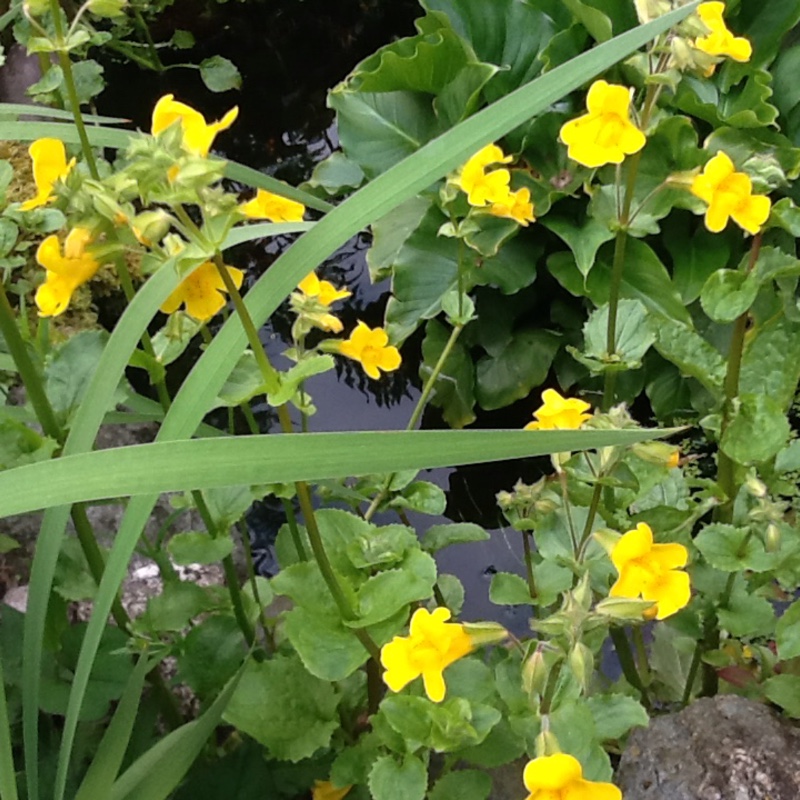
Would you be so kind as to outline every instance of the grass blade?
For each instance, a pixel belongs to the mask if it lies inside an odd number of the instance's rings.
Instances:
[[[12,739],[7,707],[3,669],[2,651],[0,653],[0,800],[18,800],[16,781],[16,772],[13,758]]]

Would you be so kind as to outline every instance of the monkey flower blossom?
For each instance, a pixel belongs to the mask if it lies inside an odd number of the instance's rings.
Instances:
[[[57,180],[65,178],[75,164],[74,158],[67,162],[65,147],[62,141],[54,138],[42,138],[33,142],[29,147],[29,151],[33,164],[33,176],[37,191],[36,196],[22,203],[20,208],[25,212],[46,204],[51,200],[54,185]]]
[[[239,211],[247,217],[257,219],[266,219],[274,223],[289,222],[302,222],[306,207],[300,203],[262,189],[258,189],[256,196],[247,202],[240,204]]]
[[[576,398],[564,398],[556,391],[552,389],[546,389],[542,394],[543,405],[533,413],[536,420],[524,426],[526,430],[572,430],[580,428],[583,423],[592,417],[588,412],[591,407],[590,404]]]
[[[523,773],[523,782],[530,795],[525,800],[622,800],[622,793],[617,787],[609,783],[589,781],[583,778],[581,763],[570,754],[558,753],[550,756],[541,756],[527,763]]]
[[[46,269],[46,278],[35,294],[35,301],[41,317],[57,316],[65,311],[75,290],[92,278],[101,265],[85,248],[91,240],[91,232],[86,228],[74,227],[65,239],[63,256],[57,235],[51,235],[44,239],[37,250],[36,257],[37,262]]]
[[[383,328],[370,329],[365,323],[359,321],[349,339],[339,343],[338,352],[344,356],[360,362],[369,377],[377,380],[380,376],[380,370],[388,372],[398,369],[401,363],[401,357],[397,348],[388,344],[388,336]]]
[[[173,94],[167,94],[158,100],[153,110],[151,131],[154,136],[160,133],[178,121],[182,129],[182,139],[184,148],[195,155],[200,156],[207,156],[216,135],[230,127],[238,116],[238,107],[234,107],[227,112],[220,121],[208,124],[201,113],[181,102],[174,100]]]
[[[712,56],[727,56],[738,62],[748,62],[752,55],[752,46],[748,39],[734,36],[727,28],[723,19],[723,14],[725,7],[724,2],[704,2],[698,6],[697,13],[703,23],[709,30],[708,34],[695,40],[695,47],[705,53]]]
[[[170,314],[184,304],[188,315],[199,321],[204,322],[211,318],[223,308],[226,302],[222,293],[226,291],[224,281],[217,268],[212,262],[204,262],[183,280],[164,302],[160,308],[162,312]],[[243,280],[243,272],[236,268],[226,266],[234,285],[239,289]]]

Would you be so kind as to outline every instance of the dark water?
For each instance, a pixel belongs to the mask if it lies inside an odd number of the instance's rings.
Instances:
[[[311,0],[270,3],[253,2],[202,7],[178,1],[152,29],[157,40],[170,37],[173,28],[186,28],[194,32],[199,45],[191,51],[161,53],[164,60],[197,62],[216,53],[232,59],[243,75],[242,91],[213,95],[205,89],[196,71],[173,69],[157,75],[128,64],[104,60],[107,88],[96,103],[100,113],[131,118],[138,127],[149,130],[151,109],[159,97],[168,93],[202,111],[207,119],[217,119],[234,104],[240,107],[239,119],[215,143],[220,154],[296,185],[309,177],[314,166],[337,147],[333,113],[325,107],[325,94],[361,59],[395,37],[413,33],[412,19],[422,14],[418,5],[410,0],[345,2]],[[488,589],[492,574],[497,571],[524,572],[520,534],[503,526],[494,498],[497,491],[510,489],[519,477],[532,482],[549,466],[549,459],[432,470],[419,475],[443,488],[447,495],[447,520],[410,513],[410,522],[420,531],[441,521],[473,521],[491,530],[491,541],[449,547],[438,556],[440,571],[456,574],[466,586],[465,619],[495,619],[520,632],[528,626],[526,609],[503,609],[488,603]],[[319,410],[309,421],[312,431],[404,429],[421,391],[418,373],[421,335],[415,336],[403,347],[403,368],[377,381],[369,380],[354,362],[339,360],[336,372],[312,378],[306,385]],[[364,256],[370,240],[365,233],[346,244],[319,271],[320,276],[349,288],[353,295],[343,306],[340,315],[348,331],[359,318],[374,327],[382,322],[388,284],[371,285]],[[267,573],[274,568],[269,547],[283,519],[281,508],[263,502],[250,509],[248,521],[259,561]],[[288,238],[245,244],[225,254],[230,263],[246,270],[252,283],[292,240]],[[288,345],[292,317],[284,306],[261,332],[267,351],[279,367],[286,363],[281,354]],[[518,428],[531,418],[529,400],[501,412],[481,415],[474,427]],[[445,427],[437,410],[429,407],[423,418],[422,427]],[[274,426],[274,416],[264,409],[257,415],[263,431]],[[377,515],[377,523],[397,522],[394,515]]]

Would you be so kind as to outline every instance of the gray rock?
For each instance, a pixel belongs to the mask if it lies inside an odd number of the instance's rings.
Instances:
[[[637,729],[631,736],[621,760],[617,778],[625,800],[798,800],[800,796],[800,729],[762,704],[732,694],[697,700],[683,711],[654,719],[648,729]]]

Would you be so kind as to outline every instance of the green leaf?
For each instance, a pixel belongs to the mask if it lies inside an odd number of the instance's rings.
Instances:
[[[206,698],[221,690],[224,685],[232,678],[241,665],[246,654],[246,644],[237,622],[232,616],[225,614],[217,614],[208,617],[192,627],[184,639],[178,659],[178,671],[181,678],[196,693],[202,698]]]
[[[444,600],[444,605],[451,611],[454,616],[458,616],[461,612],[463,608],[465,597],[465,588],[459,579],[454,575],[443,573],[439,573],[437,580],[437,586]]]
[[[558,235],[570,248],[574,256],[577,268],[584,277],[588,275],[594,264],[597,253],[602,244],[615,238],[615,233],[610,230],[608,226],[593,217],[587,217],[581,225],[576,225],[574,219],[550,214],[541,221],[544,226]]]
[[[741,364],[739,389],[740,393],[768,395],[782,409],[787,410],[791,404],[800,378],[800,324],[790,321],[781,314],[747,332]]]
[[[415,481],[405,488],[402,493],[392,498],[388,505],[393,508],[403,508],[430,515],[440,515],[444,514],[447,500],[444,491],[436,485],[427,481]]]
[[[375,624],[389,618],[405,606],[413,602],[426,599],[431,596],[436,578],[436,564],[431,556],[419,550],[411,550],[399,568],[381,572],[367,580],[358,591],[358,626],[363,627]]]
[[[303,382],[312,376],[332,370],[335,366],[335,362],[332,356],[327,354],[308,356],[292,367],[285,373],[281,375],[281,383],[280,388],[276,393],[268,395],[268,400],[272,406],[277,407],[295,399],[294,397]]]
[[[196,584],[182,581],[169,581],[164,586],[162,593],[151,598],[148,602],[146,611],[138,618],[137,625],[146,630],[162,632],[182,630],[191,620],[203,612],[213,609],[215,604],[205,589]]]
[[[460,770],[454,772],[450,772],[437,780],[433,788],[428,795],[429,800],[452,800],[457,797],[461,800],[487,800],[492,788],[492,781],[491,776],[484,772],[475,770]]]
[[[7,534],[0,532],[0,555],[2,555],[20,547],[19,542]]]
[[[434,101],[433,106],[442,126],[446,128],[450,128],[475,112],[482,98],[482,91],[491,78],[498,73],[499,68],[489,64],[472,62],[465,65],[448,85],[443,88]]]
[[[775,615],[772,604],[763,597],[743,593],[734,595],[725,608],[719,608],[717,613],[721,626],[734,636],[758,637],[771,635],[774,627]]]
[[[771,79],[769,73],[761,69],[749,75],[745,82],[725,93],[721,92],[718,87],[718,82],[685,74],[679,85],[673,102],[676,107],[689,114],[711,123],[716,129],[726,124],[736,128],[763,128],[774,124],[778,116],[778,110],[768,102],[772,94],[770,86]]]
[[[519,399],[528,396],[533,389],[539,386],[545,381],[559,346],[559,337],[554,333],[540,329],[524,329],[516,332],[507,347],[497,356],[484,356],[478,362],[476,368],[477,377],[476,396],[479,403],[486,411],[504,407]]]
[[[80,405],[84,397],[88,382],[108,340],[108,334],[103,331],[81,331],[70,338],[56,351],[45,367],[45,390],[55,412],[64,420],[68,420]],[[114,402],[121,402],[123,396],[114,397]]]
[[[751,307],[758,293],[759,285],[757,281],[747,273],[728,269],[719,269],[710,276],[702,288],[700,298],[703,309],[712,320],[719,323],[728,323],[734,321]]]
[[[563,0],[564,4],[571,12],[576,20],[580,22],[593,37],[596,41],[601,42],[606,41],[611,38],[612,32],[611,20],[604,14],[581,0]]]
[[[769,396],[762,394],[741,394],[735,403],[733,415],[723,434],[720,445],[724,453],[739,464],[747,465],[764,461],[775,455],[785,445],[790,433],[789,423],[779,402]]]
[[[657,328],[655,347],[662,356],[676,366],[683,375],[695,378],[715,395],[720,396],[727,369],[725,361],[719,352],[688,325],[670,319],[660,319]]]
[[[781,708],[791,717],[800,719],[800,676],[788,674],[780,674],[767,679],[762,685],[766,697]]]
[[[105,89],[105,81],[103,77],[104,68],[96,61],[92,59],[81,59],[72,64],[72,76],[80,105],[88,103]],[[67,107],[69,100],[65,97],[66,93],[62,87],[61,93]]]
[[[54,440],[42,436],[24,424],[11,418],[0,416],[0,471],[23,465],[49,459],[58,447],[58,443]]]
[[[496,605],[529,605],[534,602],[527,583],[521,576],[512,573],[498,572],[492,576],[489,592],[489,600]]]
[[[452,523],[431,526],[422,536],[420,543],[423,549],[430,553],[434,553],[448,546],[455,544],[490,540],[490,535],[480,526],[473,523]]]
[[[418,326],[424,320],[434,318],[441,310],[442,297],[457,285],[459,251],[458,244],[454,239],[438,236],[438,230],[447,219],[437,207],[430,207],[415,231],[405,239],[394,260],[392,291],[386,310],[386,325],[391,341],[398,343],[404,341]],[[425,263],[425,269],[418,269],[421,263]]]
[[[289,611],[284,618],[283,630],[310,674],[325,681],[336,681],[343,680],[353,673],[369,658],[369,654],[352,630],[345,627],[338,616],[328,616],[297,606]]]
[[[266,387],[262,374],[252,351],[246,350],[240,357],[218,394],[212,407],[234,407],[253,398],[257,395],[266,393]]]
[[[747,37],[753,43],[753,52],[752,67],[765,67],[773,60],[781,42],[800,20],[800,8],[791,0],[767,0],[763,4],[752,5],[745,3],[740,4],[737,19],[737,33]]]
[[[693,542],[708,563],[715,568],[727,572],[737,572],[745,570],[751,570],[759,572],[770,569],[772,560],[764,549],[763,543],[746,528],[740,528],[720,523],[713,523],[705,526],[695,538]]]
[[[611,740],[619,740],[634,727],[647,727],[649,723],[649,716],[645,708],[634,698],[619,694],[602,694],[588,698],[587,703],[593,718],[598,738],[602,741]]]
[[[377,759],[369,775],[369,788],[374,800],[421,800],[425,797],[427,786],[427,771],[423,761],[412,755],[407,755],[400,764],[391,756],[383,756]]]
[[[401,204],[372,225],[373,241],[366,255],[371,280],[375,283],[391,276],[394,264],[405,242],[413,232],[417,230],[431,205],[431,200],[419,196],[415,196]]]
[[[179,565],[202,564],[208,564],[220,562],[233,552],[233,541],[229,536],[225,535],[215,539],[206,532],[182,532],[174,535],[167,543],[167,549],[175,563]]]
[[[698,298],[704,284],[713,273],[727,264],[730,257],[730,246],[725,236],[714,234],[706,230],[704,226],[699,226],[689,241],[681,237],[673,236],[668,232],[663,241],[673,259],[673,281],[684,303],[688,305]]]
[[[363,183],[365,176],[360,167],[341,152],[335,151],[322,161],[316,164],[310,178],[300,186],[305,189],[311,189],[322,188],[328,196],[337,196],[347,189],[356,189]],[[375,235],[375,226],[373,226],[373,235]]]
[[[609,316],[609,306],[605,304],[592,312],[584,327],[584,353],[579,353],[570,347],[571,353],[594,372],[601,372],[607,369],[635,369],[641,366],[641,360],[656,338],[654,327],[643,304],[637,300],[622,299],[618,304],[617,312],[614,355],[610,356],[607,350],[607,343]]]
[[[444,419],[452,428],[462,428],[474,421],[474,379],[475,369],[469,351],[460,341],[456,341],[434,385],[434,392],[430,401],[433,405],[442,409]],[[422,345],[423,362],[420,366],[421,377],[425,381],[440,357],[451,335],[447,327],[436,320],[431,320],[426,326],[426,335]]]
[[[219,55],[204,59],[200,64],[200,74],[203,82],[210,91],[217,93],[241,88],[242,79],[238,69],[230,60]]]
[[[692,321],[666,269],[654,251],[640,239],[629,239],[627,243],[625,264],[620,291],[621,296],[640,300],[651,312],[688,324]],[[577,296],[588,296],[598,307],[609,301],[612,249],[607,244],[601,250],[596,264],[584,282],[572,255],[567,253],[557,253],[548,258],[547,265],[556,278],[568,291]]]
[[[536,263],[544,249],[542,243],[525,231],[522,231],[512,239],[504,244],[497,255],[487,259],[466,271],[467,284],[471,283],[477,286],[490,286],[498,288],[505,295],[511,295],[532,284],[536,277]]]
[[[51,64],[40,80],[29,86],[25,91],[26,94],[32,97],[43,94],[48,94],[57,90],[63,84],[63,71],[59,65]]]
[[[433,111],[430,98],[409,92],[399,91],[377,93],[355,92],[349,89],[346,84],[340,84],[328,94],[328,105],[336,111],[340,144],[347,157],[358,164],[369,179],[383,172],[417,150],[436,135],[438,123]]]
[[[779,660],[784,661],[800,656],[800,621],[800,601],[796,601],[783,612],[776,625],[776,641]]]
[[[346,552],[349,559],[357,569],[370,569],[374,567],[384,567],[394,565],[401,561],[409,550],[418,546],[417,538],[413,530],[403,525],[389,525],[376,528],[372,526],[346,544]]]
[[[229,486],[222,488],[210,489],[202,492],[205,501],[210,515],[216,525],[219,532],[225,532],[233,525],[238,522],[257,497],[251,486]]]
[[[319,748],[328,746],[333,733],[340,725],[337,713],[338,698],[332,685],[309,674],[296,657],[278,655],[267,661],[248,660],[242,677],[224,714],[225,720],[264,745],[273,758],[295,762],[313,755]]]
[[[277,594],[290,597],[294,603],[322,616],[336,616],[336,606],[319,569],[316,563],[312,561],[302,561],[284,567],[271,581],[272,590]],[[354,599],[355,595],[353,590],[348,581],[343,587],[347,595]]]
[[[795,180],[800,172],[800,150],[783,134],[770,128],[759,128],[745,129],[722,127],[712,132],[706,141],[706,149],[713,154],[723,150],[739,168],[752,172],[758,186],[773,172],[774,178],[768,182],[769,188],[776,188],[787,180]]]

